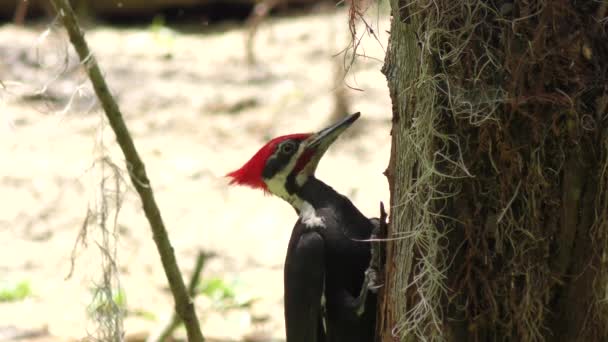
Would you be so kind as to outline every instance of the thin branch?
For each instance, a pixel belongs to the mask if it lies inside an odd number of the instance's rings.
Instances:
[[[149,222],[153,235],[175,302],[176,311],[185,324],[189,342],[203,342],[204,338],[202,334],[193,303],[188,293],[181,274],[159,209],[154,198],[153,192],[145,170],[145,165],[139,156],[133,141],[116,102],[111,94],[95,58],[90,51],[78,24],[73,10],[67,0],[50,0],[60,16],[69,35],[70,40],[79,56],[81,61],[84,66],[116,137],[118,143],[125,157],[131,181],[136,190],[141,198],[144,212]]]
[[[173,311],[172,315],[166,322],[157,332],[150,335],[146,340],[146,342],[159,342],[168,341],[168,339],[179,326],[182,321],[175,311]],[[190,297],[194,298],[196,294],[196,288],[200,281],[200,276],[206,261],[214,255],[212,254],[200,251],[196,260],[196,264],[190,279],[188,290]]]

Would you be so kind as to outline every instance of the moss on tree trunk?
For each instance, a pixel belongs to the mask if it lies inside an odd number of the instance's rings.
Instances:
[[[528,341],[608,341],[608,331],[606,250],[608,241],[608,42],[605,2],[539,1],[515,1],[439,0],[431,2],[411,0],[392,0],[391,36],[384,69],[393,102],[393,148],[388,174],[391,191],[390,237],[400,238],[388,242],[386,279],[379,316],[379,340]]]

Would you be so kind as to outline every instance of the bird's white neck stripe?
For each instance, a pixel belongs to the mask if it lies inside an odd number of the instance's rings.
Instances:
[[[313,206],[309,203],[303,200],[300,209],[300,217],[305,226],[309,228],[318,227],[325,228],[325,223],[322,217],[317,216],[317,214]]]

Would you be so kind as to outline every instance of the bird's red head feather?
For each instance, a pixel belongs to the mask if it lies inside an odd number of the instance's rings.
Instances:
[[[277,137],[271,140],[267,143],[246,163],[239,169],[231,172],[225,176],[231,178],[230,184],[234,184],[247,186],[268,191],[268,188],[263,180],[262,176],[267,160],[275,151],[278,144],[287,139],[298,139],[305,140],[312,135],[309,133],[301,133],[297,134],[293,134]]]

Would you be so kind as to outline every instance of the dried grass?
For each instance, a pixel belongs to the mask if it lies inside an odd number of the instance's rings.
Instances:
[[[124,190],[126,184],[119,166],[112,162],[105,149],[103,138],[103,131],[107,124],[101,115],[100,122],[99,137],[97,150],[99,155],[90,171],[93,179],[97,186],[93,185],[95,198],[89,208],[72,255],[72,267],[74,267],[78,242],[85,245],[92,241],[98,250],[97,257],[99,261],[99,278],[92,281],[91,288],[92,298],[87,311],[94,328],[88,331],[87,341],[105,341],[119,342],[124,340],[124,321],[127,307],[126,296],[122,289],[118,261],[119,234],[118,229],[118,217],[122,203]]]
[[[72,276],[77,266],[78,258],[84,250],[91,252],[90,247],[95,246],[97,250],[94,257],[99,261],[99,268],[93,275],[98,278],[91,281],[91,301],[87,309],[92,328],[87,328],[87,341],[111,341],[118,342],[124,340],[124,332],[123,321],[126,314],[126,298],[120,283],[118,265],[118,217],[122,204],[123,195],[126,188],[120,167],[111,160],[104,138],[107,122],[100,112],[98,129],[94,149],[92,166],[86,171],[91,178],[89,205],[71,253],[71,265],[66,279]],[[59,16],[57,16],[40,35],[35,45],[36,51],[36,59],[41,67],[52,70],[53,77],[35,91],[35,95],[46,96],[48,90],[55,86],[57,81],[68,73],[72,64],[69,48],[69,40],[58,31]],[[67,103],[53,113],[61,117],[73,110],[72,106],[78,97],[88,97],[87,87],[83,80],[73,91]],[[43,64],[40,49],[45,44],[54,45],[57,57],[56,63],[49,65]],[[48,108],[57,108],[55,104],[47,103]],[[94,106],[95,102],[90,105],[89,110]],[[48,41],[51,36],[53,41]]]

